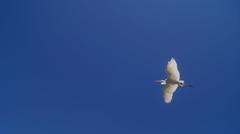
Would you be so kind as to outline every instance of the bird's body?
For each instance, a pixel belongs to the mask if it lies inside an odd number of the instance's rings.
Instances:
[[[172,100],[173,95],[175,91],[176,91],[179,86],[182,87],[184,86],[184,81],[182,80],[180,80],[180,74],[178,70],[177,64],[174,58],[171,58],[171,59],[168,63],[166,67],[167,79],[163,80],[157,80],[156,82],[162,83],[160,84],[164,86],[163,89],[163,96],[165,103],[170,103]]]

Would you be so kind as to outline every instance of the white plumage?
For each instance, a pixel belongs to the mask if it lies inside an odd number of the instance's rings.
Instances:
[[[174,58],[171,58],[170,62],[169,60],[167,66],[166,65],[167,80],[174,81],[179,81],[180,77],[180,74],[178,70],[177,64]]]
[[[163,98],[165,102],[166,103],[170,103],[172,100],[174,92],[177,90],[178,86],[179,86],[183,87],[184,85],[184,81],[182,80],[180,80],[180,74],[178,70],[177,64],[174,58],[171,58],[171,59],[168,63],[166,67],[167,79],[163,80],[157,80],[156,82],[162,83],[160,84],[164,86],[163,89]]]

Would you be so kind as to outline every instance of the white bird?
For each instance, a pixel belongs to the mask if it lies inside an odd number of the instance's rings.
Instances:
[[[173,95],[176,90],[177,90],[178,86],[183,87],[183,86],[187,86],[191,87],[191,85],[186,85],[183,80],[180,80],[180,74],[178,70],[177,64],[174,58],[172,57],[170,61],[168,61],[168,63],[166,67],[167,79],[163,80],[156,80],[157,83],[159,83],[164,86],[163,89],[163,96],[165,103],[170,103],[172,100]]]

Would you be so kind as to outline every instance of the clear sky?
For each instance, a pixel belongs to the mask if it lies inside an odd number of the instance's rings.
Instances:
[[[31,0],[16,1],[1,1],[0,12],[1,17],[0,26],[0,84],[0,134],[7,134],[239,134],[240,106],[239,70],[240,66],[240,2],[236,0],[122,0]],[[157,79],[165,79],[164,69],[167,62],[173,55],[178,63],[182,79],[194,85],[194,88],[184,88],[177,90],[171,104],[164,104],[162,97],[161,88],[153,82]]]

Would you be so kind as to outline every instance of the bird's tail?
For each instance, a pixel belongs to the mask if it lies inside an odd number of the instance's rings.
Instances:
[[[164,80],[155,80],[156,83],[160,83],[161,85],[165,85],[166,83],[166,81]]]

